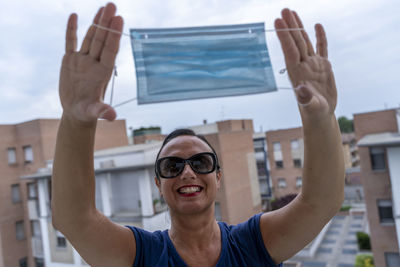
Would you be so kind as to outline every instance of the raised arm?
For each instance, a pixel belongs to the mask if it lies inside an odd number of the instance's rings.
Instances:
[[[106,86],[111,76],[119,46],[120,34],[112,33],[99,29],[94,26],[90,27],[79,51],[76,50],[77,42],[76,32],[77,28],[77,14],[72,14],[69,19],[66,35],[66,50],[62,63],[60,76],[59,91],[63,112],[57,138],[52,180],[52,223],[57,230],[61,231],[85,260],[92,266],[132,266],[135,253],[135,241],[131,231],[127,228],[113,223],[95,208],[95,182],[93,160],[94,141],[97,119],[101,117],[110,120],[114,120],[116,116],[115,111],[103,101]],[[94,23],[122,32],[123,21],[121,17],[115,16],[116,8],[113,4],[109,4],[105,7],[100,9],[94,19]]]
[[[305,31],[277,31],[284,55],[289,76],[292,83],[299,106],[303,127],[305,149],[303,175],[303,184],[301,192],[290,204],[278,210],[263,214],[260,223],[260,227],[264,242],[275,262],[281,262],[293,256],[315,238],[325,225],[338,211],[344,199],[344,162],[339,128],[334,113],[337,100],[337,91],[331,65],[327,58],[327,41],[322,25],[316,24],[315,28],[317,40],[316,51],[314,49]],[[275,29],[300,28],[304,26],[296,13],[285,8],[282,12],[282,18],[275,21]]]

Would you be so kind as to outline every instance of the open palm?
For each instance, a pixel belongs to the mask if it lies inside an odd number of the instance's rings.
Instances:
[[[286,64],[289,76],[293,86],[296,88],[296,94],[302,115],[315,118],[323,118],[333,114],[336,107],[337,99],[337,92],[333,72],[330,63],[327,58],[327,42],[324,30],[321,24],[315,26],[317,41],[316,53],[305,30],[300,31],[296,30],[292,31],[277,31],[285,57]],[[302,22],[296,12],[285,9],[282,12],[282,19],[277,19],[275,22],[276,29],[283,30],[290,28],[303,28]]]
[[[77,28],[77,18],[76,14],[72,14],[69,19],[66,35],[66,52],[63,59],[60,76],[59,91],[61,102],[65,115],[82,122],[89,122],[97,120],[100,117],[110,120],[114,120],[116,116],[115,110],[110,106],[103,102],[106,87],[111,76],[119,46],[121,34],[112,32],[108,32],[93,25],[89,29],[85,37],[80,50],[76,52],[77,40],[76,34]],[[122,18],[118,16],[115,16],[116,8],[114,4],[109,4],[105,7],[100,9],[94,19],[94,23],[121,32],[123,23]]]

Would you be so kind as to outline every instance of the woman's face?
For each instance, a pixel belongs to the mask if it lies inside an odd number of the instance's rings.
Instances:
[[[193,171],[190,166],[186,164],[182,173],[176,177],[167,179],[161,178],[159,182],[156,177],[155,181],[160,191],[171,211],[177,214],[194,214],[203,212],[212,207],[213,207],[217,192],[220,186],[220,181],[221,173],[216,171],[208,174],[199,174]],[[196,154],[204,152],[212,152],[212,149],[203,141],[196,136],[184,136],[177,137],[168,142],[162,150],[158,158],[173,156],[187,159]]]

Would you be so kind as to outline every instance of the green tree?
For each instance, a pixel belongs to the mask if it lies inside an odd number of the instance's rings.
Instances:
[[[355,262],[354,267],[374,267],[374,265],[373,256],[371,255],[364,254],[360,254],[356,256],[356,258]]]
[[[368,234],[364,232],[357,232],[356,235],[357,235],[357,239],[358,245],[360,250],[371,250],[370,238]]]
[[[354,131],[353,122],[353,120],[350,120],[344,116],[342,116],[338,118],[338,120],[339,126],[342,133],[350,133]]]

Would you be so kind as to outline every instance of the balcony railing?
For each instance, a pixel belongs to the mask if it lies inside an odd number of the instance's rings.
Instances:
[[[44,258],[43,247],[43,246],[42,242],[41,237],[32,237],[31,241],[32,243],[32,247],[33,257],[38,258]]]
[[[29,201],[28,199],[28,207],[29,219],[32,220],[38,220],[39,218],[39,205],[38,200],[34,199],[30,199]]]

